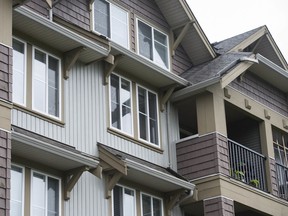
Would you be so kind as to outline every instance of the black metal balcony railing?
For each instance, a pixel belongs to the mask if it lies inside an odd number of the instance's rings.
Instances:
[[[251,185],[263,191],[267,191],[265,173],[265,156],[262,155],[242,145],[231,140],[228,140],[229,153],[230,165],[230,174],[232,178],[239,180],[249,185]]]
[[[278,184],[278,196],[283,199],[288,200],[288,169],[287,167],[280,164],[276,162],[276,169]]]

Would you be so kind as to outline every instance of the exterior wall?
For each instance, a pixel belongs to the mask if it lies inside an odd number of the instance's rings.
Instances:
[[[4,45],[0,44],[0,97],[1,99],[11,101],[12,99],[12,50],[11,48]]]
[[[277,177],[276,168],[275,159],[269,158],[270,170],[270,177],[272,186],[271,187],[271,194],[275,196],[278,196],[278,188]]]
[[[273,110],[287,117],[288,115],[288,101],[287,94],[270,85],[261,79],[261,78],[254,75],[248,72],[243,76],[243,80],[240,82],[236,80],[231,83],[230,85],[234,88],[240,91],[250,97],[251,97],[262,104],[267,106]]]
[[[208,200],[204,200],[204,216],[234,216],[234,205],[233,200],[228,199],[224,197],[215,197],[217,198],[212,198]]]
[[[87,66],[79,62],[71,70],[69,79],[64,81],[64,121],[65,125],[61,125],[28,113],[17,108],[13,109],[12,118],[12,124],[25,129],[58,141],[75,147],[76,149],[92,155],[98,155],[97,145],[97,141],[140,158],[165,167],[168,166],[167,141],[167,132],[165,124],[166,120],[166,116],[165,112],[159,112],[159,118],[161,130],[161,146],[164,152],[151,149],[148,145],[144,144],[140,145],[137,141],[121,136],[115,135],[106,129],[108,128],[108,117],[109,113],[108,104],[108,86],[103,85],[103,63],[98,63]]]
[[[46,1],[42,0],[31,0],[26,3],[26,5],[27,7],[33,10],[43,16],[49,18],[49,9],[47,4]]]
[[[190,180],[210,175],[221,173],[225,175],[229,175],[229,166],[228,149],[227,138],[221,135],[216,133],[205,135],[196,138],[178,142],[176,145],[177,163],[178,172],[186,178]]]

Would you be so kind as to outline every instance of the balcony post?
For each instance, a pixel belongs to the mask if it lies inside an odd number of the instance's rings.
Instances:
[[[269,192],[273,195],[277,196],[278,194],[277,177],[275,163],[275,159],[273,145],[273,141],[271,124],[268,121],[264,120],[264,121],[260,123],[260,131],[261,143],[262,153],[268,158],[265,162],[265,166],[267,183],[267,188]]]

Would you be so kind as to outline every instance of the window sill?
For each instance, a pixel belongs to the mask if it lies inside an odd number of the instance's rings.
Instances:
[[[108,133],[112,133],[111,134],[122,138],[128,141],[132,142],[136,144],[144,147],[151,150],[161,154],[163,154],[164,150],[160,148],[155,147],[145,142],[143,142],[133,137],[126,134],[122,133],[119,131],[112,128],[107,128]]]
[[[55,119],[46,115],[31,109],[20,105],[18,104],[13,103],[13,109],[15,109],[21,111],[22,111],[33,116],[41,119],[45,121],[47,121],[53,124],[55,124],[61,127],[64,127],[65,124],[64,121]]]

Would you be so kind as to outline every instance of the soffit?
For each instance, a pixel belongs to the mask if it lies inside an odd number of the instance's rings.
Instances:
[[[186,23],[192,22],[189,30],[184,37],[181,43],[184,49],[190,58],[194,65],[197,65],[203,63],[212,59],[216,56],[212,47],[206,36],[202,30],[193,14],[185,0],[177,0],[173,1],[161,0],[155,0],[165,18],[175,33],[176,37],[180,34],[181,28],[185,26]]]
[[[25,159],[26,158],[36,163],[43,164],[61,171],[65,171],[80,167],[85,166],[89,168],[94,168],[98,165],[99,161],[95,158],[87,155],[77,150],[71,146],[61,143],[22,129],[15,127],[13,127],[11,135],[12,139],[12,155],[14,155]]]
[[[45,44],[57,51],[64,53],[68,51],[72,50],[81,46],[85,48],[80,54],[79,59],[85,63],[91,62],[101,58],[108,55],[109,51],[109,42],[102,39],[97,40],[81,36],[78,34],[44,17],[39,15],[23,6],[17,8],[13,10],[13,32],[17,32],[21,35],[22,34],[29,38],[29,42],[33,44],[36,42]]]

